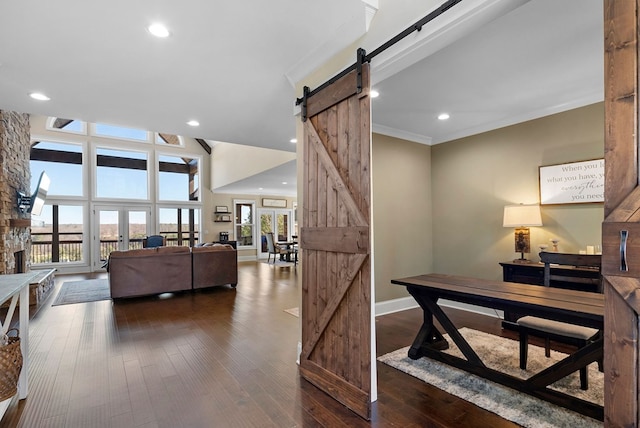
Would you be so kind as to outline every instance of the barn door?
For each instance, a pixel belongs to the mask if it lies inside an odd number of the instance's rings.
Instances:
[[[605,0],[604,16],[605,44],[605,218],[603,225],[603,269],[605,298],[605,422],[607,426],[639,426],[638,414],[639,380],[638,338],[640,306],[640,188],[638,184],[638,28],[637,13],[640,0],[631,1]]]
[[[353,71],[308,98],[306,105],[307,119],[304,123],[304,185],[302,226],[300,234],[302,279],[302,349],[300,361],[300,370],[303,377],[366,419],[370,419],[371,385],[371,299],[372,293],[370,246],[370,148],[371,144],[370,125],[369,71],[368,64],[362,64],[360,78],[358,70]]]

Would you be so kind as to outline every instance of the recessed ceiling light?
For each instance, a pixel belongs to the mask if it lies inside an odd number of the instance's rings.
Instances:
[[[283,181],[282,184],[284,185],[289,184],[285,181]]]
[[[440,120],[446,120],[450,118],[450,115],[447,113],[443,113],[438,116],[439,121]]]
[[[50,99],[49,97],[42,93],[35,92],[28,95],[30,96],[30,97],[37,100],[42,101],[49,101]]]
[[[296,138],[292,138],[290,141],[290,143],[297,143],[297,139]]]
[[[196,127],[200,125],[198,121],[196,120],[191,120],[187,122],[187,125],[194,127]]]
[[[377,98],[379,96],[379,92],[375,90],[372,89],[370,92],[370,96],[373,98]]]
[[[155,23],[147,27],[148,31],[153,35],[160,38],[165,38],[169,36],[170,34],[169,30],[162,24],[158,23]]]

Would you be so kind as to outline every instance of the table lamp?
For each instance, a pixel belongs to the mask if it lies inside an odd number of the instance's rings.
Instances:
[[[521,205],[509,205],[504,207],[503,227],[515,227],[515,251],[521,254],[520,259],[513,260],[514,262],[525,263],[531,262],[525,258],[524,253],[530,253],[530,233],[529,226],[542,226],[541,214],[539,205],[536,204],[530,205],[519,204]]]

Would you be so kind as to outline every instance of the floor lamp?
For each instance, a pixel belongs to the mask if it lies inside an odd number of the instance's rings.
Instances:
[[[526,264],[531,262],[524,257],[524,253],[530,253],[530,226],[542,226],[541,214],[539,204],[529,205],[519,204],[521,205],[509,205],[504,207],[503,227],[515,227],[515,252],[520,253],[520,258],[513,261]]]

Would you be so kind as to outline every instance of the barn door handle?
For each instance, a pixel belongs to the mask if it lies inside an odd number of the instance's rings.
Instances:
[[[627,244],[628,232],[627,230],[621,230],[620,233],[620,271],[628,271],[628,268],[626,258],[626,248]]]

